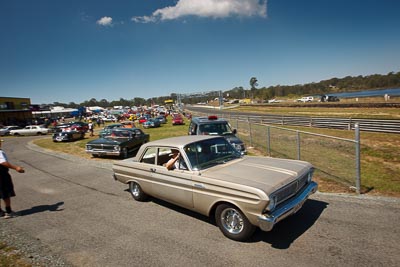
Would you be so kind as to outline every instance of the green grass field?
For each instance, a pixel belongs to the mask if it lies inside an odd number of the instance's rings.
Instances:
[[[400,135],[396,134],[390,134],[361,132],[361,182],[364,193],[375,195],[396,196],[400,196]],[[304,137],[305,146],[308,148],[302,152],[305,160],[309,161],[316,166],[323,166],[324,172],[316,172],[315,177],[320,185],[319,190],[326,192],[350,192],[347,181],[334,180],[343,177],[346,179],[353,179],[348,177],[354,177],[354,169],[353,146],[342,145],[342,143],[323,140],[318,138]],[[98,138],[96,134],[102,128],[95,128],[95,136],[90,138],[87,134],[85,139],[79,141],[64,143],[53,143],[50,137],[35,141],[35,144],[48,149],[71,154],[81,157],[94,160],[110,160],[99,158],[95,159],[85,152],[85,144],[89,141]],[[145,132],[150,134],[150,141],[174,136],[187,135],[189,121],[186,119],[186,124],[182,125],[172,126],[170,121],[158,128],[143,129]],[[350,139],[354,139],[354,132],[341,130],[311,128],[305,127],[289,127],[292,129],[297,129],[303,131]],[[274,141],[274,150],[280,152],[272,153],[272,156],[293,158],[294,151],[286,144],[293,141],[293,137],[286,137],[278,138]],[[266,146],[258,145],[249,150],[249,155],[267,155]],[[262,145],[264,136],[261,134],[253,133],[255,137],[260,139],[258,142]],[[248,147],[249,146],[247,136],[240,136]]]

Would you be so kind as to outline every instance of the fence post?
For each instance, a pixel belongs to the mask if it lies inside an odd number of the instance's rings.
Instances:
[[[253,147],[252,142],[252,132],[250,120],[248,120],[249,133],[250,139],[250,147]]]
[[[361,174],[360,155],[360,131],[359,124],[357,121],[354,126],[355,126],[355,132],[356,154],[356,192],[357,194],[361,194]]]
[[[297,132],[297,153],[298,151],[297,156],[298,160],[302,159],[301,158],[301,156],[300,149],[301,149],[300,146],[300,133],[299,131],[295,131]]]
[[[350,132],[352,128],[352,126],[351,128],[352,124],[352,118],[349,118],[348,129]]]
[[[271,127],[267,126],[267,152],[270,157],[271,155],[271,148],[270,143],[271,145],[270,140],[270,128]]]

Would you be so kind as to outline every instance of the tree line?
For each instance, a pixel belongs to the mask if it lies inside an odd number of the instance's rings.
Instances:
[[[105,99],[97,100],[93,98],[78,104],[73,102],[67,103],[54,102],[52,105],[73,108],[77,108],[81,106],[99,106],[105,108],[115,106],[141,106],[145,105],[149,106],[153,104],[163,104],[165,100],[171,99],[175,101],[179,98],[185,104],[194,104],[200,102],[206,102],[213,99],[221,97],[225,98],[234,99],[250,98],[260,100],[267,100],[279,97],[284,97],[293,98],[305,95],[323,95],[331,93],[351,92],[354,91],[392,88],[396,88],[400,87],[400,72],[390,72],[386,75],[376,74],[364,76],[360,75],[355,77],[349,76],[342,78],[333,78],[312,83],[292,85],[279,85],[267,87],[257,88],[257,81],[255,77],[250,78],[250,88],[245,88],[241,86],[224,91],[210,91],[201,93],[185,94],[174,93],[169,96],[160,96],[147,99],[136,97],[132,99],[127,99],[121,98],[118,100],[109,101]]]

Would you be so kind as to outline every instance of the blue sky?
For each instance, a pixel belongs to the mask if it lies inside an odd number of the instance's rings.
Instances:
[[[315,82],[335,77],[381,74],[400,71],[400,1],[396,0],[219,0],[0,0],[0,95],[8,97],[30,97],[33,104],[60,102],[65,103],[73,102],[80,103],[91,98],[113,100],[167,96],[173,93],[186,93],[216,90],[229,90],[237,86],[249,87],[250,77],[257,77],[259,86],[291,85]]]

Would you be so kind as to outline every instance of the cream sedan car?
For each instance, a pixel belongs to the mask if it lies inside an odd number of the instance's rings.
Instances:
[[[45,135],[49,133],[49,129],[44,127],[43,125],[29,125],[25,127],[26,128],[12,130],[10,131],[10,135],[18,136],[37,135]]]
[[[214,218],[217,225],[226,237],[239,241],[244,241],[251,237],[257,226],[265,231],[270,231],[276,223],[297,212],[312,193],[316,192],[317,184],[312,181],[313,168],[310,163],[302,161],[254,156],[243,156],[223,137],[201,136],[183,136],[154,141],[142,145],[135,158],[113,162],[114,179],[129,185],[129,190],[135,200],[142,201],[149,195]],[[167,162],[177,155],[173,162],[173,168],[166,168]]]

